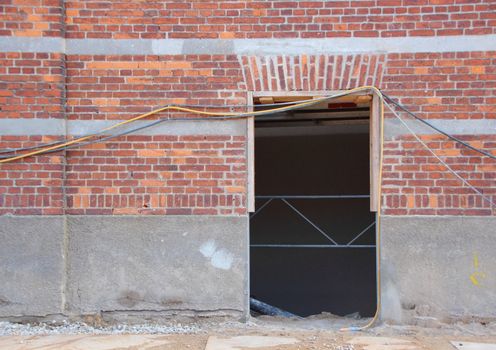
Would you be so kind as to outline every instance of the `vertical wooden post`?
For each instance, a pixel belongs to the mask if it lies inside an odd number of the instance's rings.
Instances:
[[[254,157],[255,149],[255,116],[247,117],[247,131],[246,135],[247,139],[246,141],[247,159],[247,206],[248,212],[255,212],[255,155]],[[248,92],[247,100],[249,105],[253,105],[253,92]],[[248,110],[253,112],[253,107]]]
[[[370,129],[369,133],[370,139],[370,189],[370,211],[377,212],[378,208],[377,209],[379,186],[380,148],[380,133],[381,103],[379,96],[374,94],[371,102],[370,115]]]
[[[254,118],[256,118],[252,116],[247,118],[247,171],[248,175],[247,190],[247,205],[249,213],[255,211],[255,163],[254,157],[255,147]]]

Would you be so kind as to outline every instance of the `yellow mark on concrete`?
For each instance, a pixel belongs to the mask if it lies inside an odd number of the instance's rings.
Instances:
[[[471,276],[470,274],[470,279],[473,284],[477,286],[479,286],[479,284],[480,284],[475,275],[475,274],[474,272]]]
[[[473,285],[474,284],[476,286],[480,286],[480,280],[478,279],[483,279],[486,277],[485,273],[479,271],[479,261],[477,253],[474,253],[474,257],[473,261],[474,265],[474,271],[469,277]]]

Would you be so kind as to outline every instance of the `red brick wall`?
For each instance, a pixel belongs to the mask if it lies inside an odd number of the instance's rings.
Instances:
[[[63,0],[4,0],[0,2],[0,36],[49,37],[56,37],[63,36],[64,22],[64,11]]]
[[[0,118],[64,118],[65,71],[64,55],[56,53],[34,53],[0,52]]]
[[[56,53],[34,53],[0,52],[0,118],[20,118],[63,119],[65,115],[64,106],[65,84],[65,68],[64,55]],[[61,153],[35,157],[24,160],[6,164],[0,164],[0,214],[15,214],[22,215],[33,214],[56,215],[63,213],[64,199],[63,195],[64,161]],[[61,136],[0,136],[0,149],[28,147],[57,140]]]
[[[404,104],[408,105],[411,110],[422,113],[422,117],[431,118],[462,119],[496,119],[496,52],[459,52],[455,53],[427,53],[405,54],[388,54],[387,65],[382,87],[388,94],[397,98]]]
[[[236,56],[214,55],[206,55],[142,56],[136,55],[104,56],[100,55],[90,56],[68,55],[67,60],[67,118],[72,119],[125,119],[169,103],[182,104],[246,104],[246,85]]]
[[[195,214],[222,214],[246,214],[246,172],[245,137],[239,136],[127,136],[105,144],[98,144],[68,152],[67,180],[66,185],[68,197],[68,214],[167,214],[172,215]]]
[[[86,149],[68,151],[65,176],[60,156],[31,158],[1,167],[2,213],[62,213],[62,191],[67,191],[66,213],[75,214],[239,214],[246,211],[246,173],[245,140],[241,138],[206,137],[197,139],[184,137],[130,136]],[[168,102],[222,104],[225,98],[231,103],[246,103],[246,89],[257,88],[264,91],[261,84],[242,78],[255,76],[256,67],[250,57],[214,56],[67,56],[67,118],[72,119],[126,119]],[[352,62],[380,61],[384,90],[426,117],[447,118],[494,118],[495,81],[494,69],[496,53],[475,53],[392,54],[382,58],[378,56],[346,59],[341,56],[326,57],[327,71],[334,71],[333,62],[348,62],[348,68],[342,67],[336,76],[346,79],[346,87],[351,88],[363,84],[360,80],[361,64],[352,67]],[[487,203],[471,192],[449,173],[415,141],[407,138],[386,143],[384,176],[385,214],[491,214]],[[60,56],[43,54],[4,54],[17,59],[7,60],[3,71],[8,73],[10,69],[32,69],[33,74],[19,74],[26,82],[8,83],[16,78],[11,74],[4,74],[5,94],[13,94],[2,113],[9,117],[61,117],[62,73]],[[442,137],[429,141],[429,145],[464,177],[483,192],[494,196],[495,181],[493,161],[464,150]],[[321,79],[325,71],[315,68],[321,56],[296,57],[288,71],[301,69],[303,78],[295,90],[313,90],[320,81],[335,82],[332,78]],[[3,148],[24,146],[41,141],[40,137],[3,137]],[[494,150],[494,139],[468,137],[478,147]],[[271,81],[277,77],[275,65],[270,69],[261,69],[262,80]],[[279,62],[277,57],[272,61],[262,58],[260,62]],[[343,87],[341,79],[336,86]]]
[[[496,119],[496,52],[459,52],[448,53],[389,54],[382,87],[386,93],[394,97],[424,118],[449,119]],[[485,200],[452,174],[428,151],[417,141],[410,136],[405,136],[386,143],[384,175],[385,213],[389,214],[428,215],[490,215],[495,213],[489,202]],[[422,136],[438,156],[470,183],[496,203],[496,161],[469,150],[449,140],[443,135]],[[484,135],[472,136],[458,135],[474,146],[496,154],[496,145],[494,136]],[[402,113],[403,119],[412,120],[407,114]],[[389,112],[387,118],[395,118]]]
[[[404,136],[396,140],[386,142],[384,154],[383,181],[384,207],[384,213],[392,215],[495,215],[495,208],[486,200],[467,186],[436,159],[434,155],[424,147],[412,136]],[[420,137],[446,164],[492,201],[496,203],[496,161],[470,150],[452,141],[448,141],[444,135],[431,135]],[[465,141],[475,147],[487,150],[496,155],[496,135],[490,136],[459,136]]]
[[[246,173],[245,138],[237,136],[193,136],[130,136],[88,149],[69,151],[67,172],[68,214],[222,214],[246,214]],[[94,119],[127,119],[169,103],[182,104],[211,104],[216,105],[246,103],[246,87],[236,56],[212,55],[141,56],[137,55],[108,56],[68,55],[67,60],[67,118],[71,120]]]
[[[67,1],[67,36],[73,38],[280,38],[360,37],[428,36],[453,35],[471,35],[495,33],[495,5],[493,0],[376,0],[350,1],[205,1],[201,0],[187,1],[178,0],[168,1],[112,1],[87,0],[83,1]]]
[[[66,55],[59,53],[2,53],[0,57],[0,118],[46,118],[76,120],[106,120],[127,119],[167,103],[190,104],[247,104],[247,91],[339,90],[364,85],[376,85],[425,118],[461,119],[496,119],[496,52],[362,54],[274,56],[196,55]],[[264,38],[360,37],[476,35],[496,33],[496,4],[492,0],[268,1],[113,1],[8,0],[0,3],[0,36],[90,38]],[[236,136],[227,136],[129,136],[94,146],[0,165],[0,214],[242,214],[246,212],[246,139]],[[384,178],[385,212],[391,214],[448,214],[487,215],[492,213],[478,195],[471,194],[414,141],[406,137],[387,141]],[[427,137],[435,151],[479,189],[495,198],[494,162],[442,139]],[[58,136],[1,136],[1,148],[26,147]],[[493,137],[465,136],[471,143],[496,153]]]
[[[27,215],[58,215],[63,214],[64,202],[63,188],[64,168],[62,153],[34,157],[12,163],[0,164],[0,215],[6,214]],[[30,147],[42,143],[53,141],[54,137],[28,136],[0,136],[0,149],[24,147]]]
[[[33,36],[65,36],[73,38],[291,38],[348,37],[385,37],[463,35],[495,34],[496,8],[493,0],[373,0],[351,1],[185,1],[180,0],[158,1],[104,1],[96,0],[74,1],[50,0],[6,0],[1,3],[0,22],[0,35]]]

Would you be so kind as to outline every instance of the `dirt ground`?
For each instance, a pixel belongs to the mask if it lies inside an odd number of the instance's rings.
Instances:
[[[380,325],[364,331],[340,331],[341,328],[353,325],[358,326],[368,321],[326,317],[317,317],[300,320],[279,319],[270,317],[252,318],[248,323],[227,322],[219,323],[203,322],[195,326],[194,330],[181,334],[165,334],[159,331],[154,332],[152,326],[150,334],[119,333],[95,334],[80,334],[60,329],[50,334],[6,335],[0,337],[0,349],[25,350],[136,350],[140,349],[151,350],[168,349],[214,350],[270,349],[277,350],[318,349],[351,350],[415,350],[419,349],[446,350],[464,349],[469,350],[496,350],[496,324],[466,323],[462,324],[440,325],[429,328],[414,326],[406,326]]]

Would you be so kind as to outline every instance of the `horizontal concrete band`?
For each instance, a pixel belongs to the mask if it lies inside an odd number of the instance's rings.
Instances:
[[[460,135],[496,135],[496,120],[485,119],[475,120],[453,120],[429,119],[428,122],[441,130],[449,134]],[[412,133],[397,119],[387,119],[385,122],[384,134],[386,139],[389,139]],[[403,116],[403,121],[417,134],[426,135],[435,134],[439,134],[436,130],[418,121],[412,120],[408,120]]]
[[[496,35],[425,37],[365,38],[290,39],[145,39],[74,39],[52,38],[16,37],[0,37],[0,50],[4,52],[59,52],[69,54],[106,54],[110,55],[129,54],[177,55],[182,54],[225,54],[248,55],[287,55],[310,54],[378,52],[391,53],[485,51],[491,51],[496,50]]]
[[[117,123],[122,120],[74,120],[66,121],[62,119],[19,119],[0,119],[0,136],[45,135],[65,135],[67,130],[67,134],[76,136],[94,133]],[[208,121],[188,120],[183,121],[169,121],[132,133],[136,135],[221,135],[242,136],[246,135],[246,122],[242,120],[221,121],[217,120]],[[459,135],[496,135],[496,120],[454,120],[432,119],[428,121],[447,133]],[[397,119],[387,119],[385,123],[385,138],[392,138],[410,133]],[[429,127],[417,121],[403,119],[418,134],[436,134],[437,132]],[[151,121],[137,121],[118,128],[114,132],[124,132],[153,122]],[[364,132],[368,132],[368,128],[363,128]],[[328,129],[325,133],[332,133]],[[333,127],[328,125],[327,129]]]
[[[0,119],[0,135],[65,135],[67,130],[67,134],[78,136],[98,132],[103,129],[123,121],[121,120],[72,120],[68,121],[61,119],[20,119]],[[170,121],[166,121],[160,124],[141,130],[131,133],[135,135],[218,135],[243,136],[246,135],[246,121],[242,120],[195,120]],[[119,133],[128,131],[135,128],[140,128],[155,121],[135,121],[135,122],[116,128],[112,133],[118,132]]]

